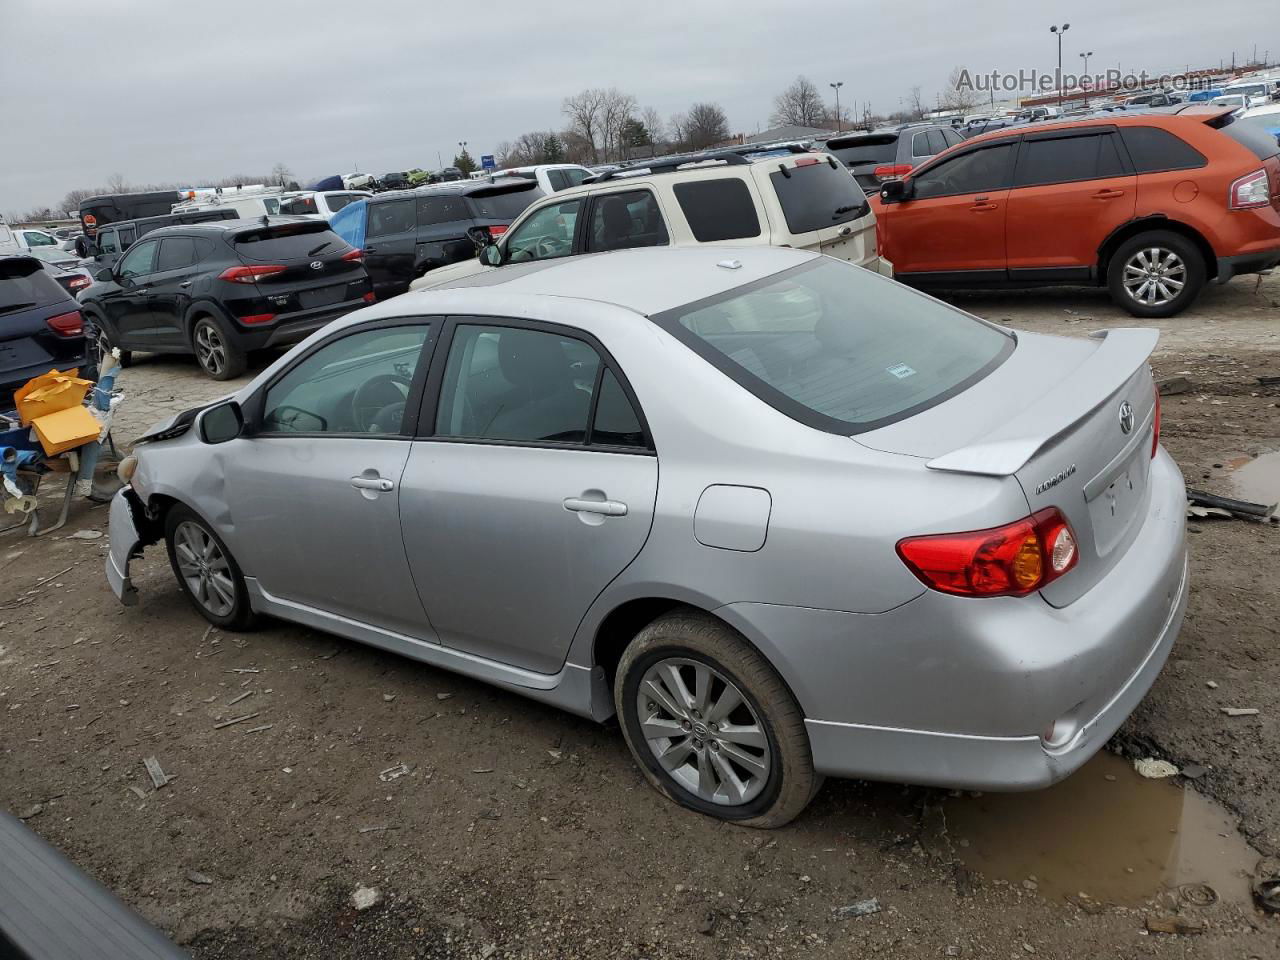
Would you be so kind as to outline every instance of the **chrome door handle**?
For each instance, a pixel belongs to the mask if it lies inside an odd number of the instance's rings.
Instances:
[[[628,512],[627,504],[618,501],[608,500],[589,500],[578,498],[567,498],[562,502],[565,509],[572,512],[587,513],[618,517],[626,516]]]
[[[355,476],[350,479],[351,486],[356,489],[389,492],[395,488],[395,483],[391,480],[386,478],[358,476]]]
[[[192,281],[183,281],[178,285],[182,288],[188,288],[192,285]]]

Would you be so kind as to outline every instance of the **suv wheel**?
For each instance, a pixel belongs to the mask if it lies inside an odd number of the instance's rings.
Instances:
[[[235,346],[225,325],[216,318],[208,315],[198,317],[192,329],[192,342],[197,360],[208,376],[217,382],[235,378],[243,373],[247,365],[247,355],[243,350]]]
[[[230,630],[246,630],[255,625],[259,617],[251,609],[243,576],[225,544],[195,512],[182,505],[174,505],[165,517],[165,540],[172,569],[182,591],[206,620],[217,627]]]
[[[96,316],[88,315],[94,331],[90,347],[91,358],[97,370],[101,370],[102,361],[116,346],[100,320]],[[132,355],[131,351],[120,349],[120,364],[121,368],[132,366]]]
[[[1181,235],[1170,231],[1152,231],[1135,236],[1124,242],[1114,253],[1108,267],[1108,287],[1114,301],[1134,316],[1156,318],[1176,315],[1192,303],[1201,291],[1206,280],[1206,268],[1202,254],[1192,242]]]
[[[686,611],[664,616],[645,627],[628,646],[620,661],[614,686],[615,704],[627,744],[649,783],[667,798],[699,812],[754,827],[771,828],[787,824],[805,808],[823,781],[815,772],[801,711],[783,682],[766,660],[724,624],[704,615]]]

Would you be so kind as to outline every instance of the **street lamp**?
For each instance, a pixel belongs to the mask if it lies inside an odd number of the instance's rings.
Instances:
[[[837,124],[837,133],[841,133],[841,118],[839,102],[839,89],[843,85],[843,81],[829,83],[835,92],[835,109]]]
[[[1061,27],[1054,25],[1050,27],[1051,32],[1057,35],[1058,45],[1058,59],[1057,82],[1059,101],[1059,110],[1063,105],[1062,74],[1062,36],[1069,28],[1069,23],[1064,23]]]
[[[1079,53],[1079,55],[1084,61],[1083,71],[1087,77],[1088,71],[1088,59],[1093,55],[1093,51]]]

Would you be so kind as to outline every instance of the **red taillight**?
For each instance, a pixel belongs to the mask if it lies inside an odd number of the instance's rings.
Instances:
[[[369,291],[364,294],[362,298],[365,301],[363,302],[372,303],[376,302],[376,295],[373,291]]]
[[[1161,399],[1158,386],[1155,393],[1155,400],[1153,430],[1153,434],[1151,450],[1151,457],[1153,458],[1157,455],[1160,440],[1161,424]]]
[[[70,289],[75,290],[84,288],[90,285],[92,281],[88,276],[76,276],[71,279],[68,285]]]
[[[1267,172],[1263,168],[1238,179],[1231,184],[1229,195],[1229,205],[1231,209],[1247,209],[1268,206],[1271,202],[1269,183]]]
[[[46,321],[47,326],[57,334],[65,337],[80,336],[83,332],[83,316],[78,310],[49,317]]]
[[[257,265],[253,266],[239,266],[229,267],[219,274],[219,279],[244,284],[252,284],[257,280],[277,275],[286,271],[287,267],[283,265]]]
[[[926,585],[942,592],[963,596],[1022,596],[1039,589],[1062,576],[1075,566],[1078,556],[1076,541],[1069,525],[1058,509],[1050,507],[1026,518],[998,528],[962,533],[906,538],[897,545],[899,555],[916,576]]]
[[[255,325],[268,323],[275,319],[276,315],[271,313],[266,314],[248,315],[239,318],[241,322],[247,325]]]
[[[487,230],[491,238],[495,239],[502,236],[507,232],[509,225],[504,224],[488,225]]]
[[[910,172],[914,167],[910,164],[893,164],[891,165],[884,165],[876,167],[873,172],[875,177],[883,182],[883,181],[901,178]]]
[[[363,257],[363,250],[356,248],[354,248],[341,256],[340,260],[349,262],[356,261],[361,261]]]

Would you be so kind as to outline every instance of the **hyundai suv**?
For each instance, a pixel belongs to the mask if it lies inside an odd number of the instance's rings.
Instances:
[[[374,300],[360,250],[351,248],[321,220],[265,217],[255,220],[230,220],[161,228],[135,243],[113,268],[99,271],[94,284],[78,295],[82,309],[93,326],[99,352],[118,346],[126,362],[131,351],[194,354],[207,375],[215,380],[230,380],[245,371],[249,351],[294,343],[333,320]]]
[[[963,135],[949,124],[920,124],[916,123],[894,128],[832,136],[826,141],[825,148],[849,168],[860,186],[869,195],[878,192],[883,182],[901,177],[934,156],[963,141]]]
[[[1209,279],[1223,284],[1235,275],[1264,272],[1280,263],[1280,149],[1274,137],[1218,108],[1186,104],[1163,113],[1115,114],[1072,122],[1052,122],[975,137],[883,188],[876,202],[885,252],[894,262],[898,279],[921,286],[948,288],[980,286],[1106,285],[1118,306],[1139,317],[1171,317],[1191,304]]]

